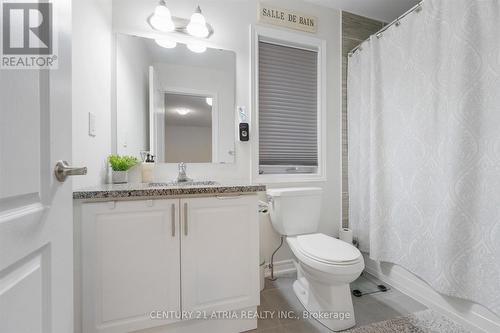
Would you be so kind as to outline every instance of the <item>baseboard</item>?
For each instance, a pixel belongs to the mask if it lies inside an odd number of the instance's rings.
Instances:
[[[286,260],[274,262],[274,276],[278,276],[295,272],[296,270],[294,262],[292,259],[288,259],[290,260]],[[265,275],[266,277],[270,277],[271,273],[270,269],[267,265],[267,267],[265,271]]]
[[[450,318],[461,324],[471,331],[484,333],[487,332],[500,332],[500,320],[490,319],[472,309],[467,309],[466,313],[462,313],[430,287],[426,285],[417,277],[408,272],[409,277],[395,270],[390,271],[390,276],[385,274],[381,270],[378,264],[370,260],[365,260],[366,267],[365,268],[366,272],[373,275],[382,281],[393,286],[400,291],[420,302],[429,308]]]

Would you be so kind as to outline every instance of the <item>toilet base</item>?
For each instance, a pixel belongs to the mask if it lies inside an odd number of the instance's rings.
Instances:
[[[355,322],[354,311],[350,291],[349,284],[327,285],[316,282],[310,283],[304,275],[300,265],[298,265],[298,278],[293,284],[293,290],[297,297],[308,313],[309,317],[315,319],[328,328],[333,331],[340,331],[348,329],[355,326]]]

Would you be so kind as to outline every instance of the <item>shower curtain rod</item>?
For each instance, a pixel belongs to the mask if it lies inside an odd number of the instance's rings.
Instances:
[[[363,41],[349,52],[348,55],[350,57],[358,50],[362,51],[362,44],[368,40],[374,35],[378,38],[381,38],[383,33],[393,25],[398,26],[401,24],[401,20],[403,19],[410,14],[414,12],[419,13],[422,9],[422,5],[424,1],[425,0],[422,0],[417,4],[403,14],[393,21],[385,26],[381,29]]]

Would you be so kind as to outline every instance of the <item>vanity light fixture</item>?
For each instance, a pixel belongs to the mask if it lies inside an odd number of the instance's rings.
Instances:
[[[175,48],[177,44],[177,42],[170,39],[164,38],[158,38],[156,39],[155,40],[156,44],[164,48],[169,48],[167,49]]]
[[[205,38],[209,35],[209,31],[207,27],[206,21],[204,16],[202,15],[200,6],[197,6],[196,10],[195,11],[192,15],[189,23],[186,28],[186,31],[191,35],[198,38]]]
[[[172,16],[170,11],[166,5],[166,0],[160,0],[154,11],[147,19],[148,24],[155,30],[162,32],[173,32],[191,36],[197,38],[209,38],[213,35],[214,31],[213,27],[208,23],[207,23],[205,18],[201,12],[200,6],[197,7],[190,19]]]
[[[191,42],[187,44],[187,48],[191,51],[195,53],[202,53],[206,51],[207,49],[206,45],[203,44],[198,42]]]
[[[167,8],[165,0],[160,0],[159,4],[156,7],[153,14],[149,17],[149,22],[154,29],[164,32],[173,32],[176,28],[174,23],[169,9]]]
[[[206,103],[210,106],[214,105],[213,104],[213,98],[209,97],[206,97]]]

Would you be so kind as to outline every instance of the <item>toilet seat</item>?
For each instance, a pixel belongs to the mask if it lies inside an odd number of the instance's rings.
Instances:
[[[353,276],[358,277],[364,268],[364,259],[360,252],[355,247],[354,249],[359,252],[359,258],[351,261],[337,262],[331,260],[334,255],[328,256],[331,258],[326,260],[318,257],[328,257],[325,255],[317,255],[311,254],[311,249],[308,247],[309,253],[308,253],[299,245],[298,238],[300,236],[288,236],[286,240],[290,248],[300,263],[318,272],[321,272],[325,274],[324,278],[328,280],[335,276],[334,280],[337,280],[341,276]],[[347,247],[351,245],[345,243]],[[325,254],[322,250],[320,254]],[[305,243],[303,239],[301,243]],[[326,237],[330,237],[325,235]]]
[[[301,235],[296,237],[298,250],[300,250],[303,254],[311,259],[325,264],[344,265],[352,265],[358,263],[362,256],[359,250],[353,246],[347,243],[332,237],[319,233],[314,234]]]

